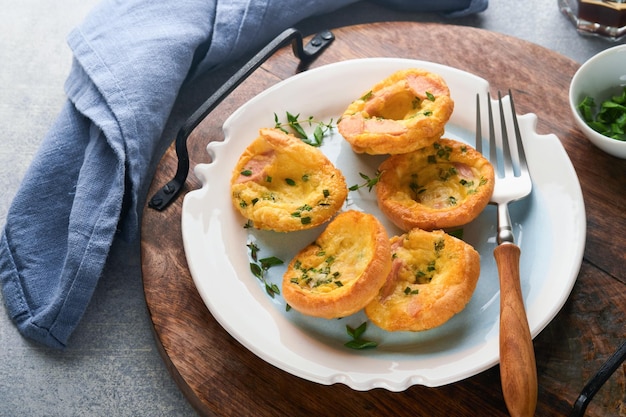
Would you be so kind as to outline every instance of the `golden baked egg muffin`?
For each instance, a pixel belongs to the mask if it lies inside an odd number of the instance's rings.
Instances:
[[[331,219],[343,205],[347,195],[347,188],[344,176],[319,149],[306,144],[299,139],[280,130],[269,129],[260,129],[260,135],[248,146],[240,157],[233,171],[231,179],[231,197],[234,207],[258,229],[286,232],[308,229],[324,223]]]
[[[419,229],[414,229],[403,235],[391,238],[392,264],[391,271],[379,293],[365,308],[365,313],[374,324],[387,331],[423,331],[442,325],[456,314],[463,310],[473,295],[480,273],[480,258],[478,252],[470,245],[441,231],[430,232]]]
[[[468,223],[477,217],[489,202],[495,183],[493,166],[483,155],[467,144],[449,139],[442,138],[430,146],[403,155],[392,155],[379,166],[380,178],[376,186],[376,194],[380,209],[392,222],[405,231],[418,227],[427,230],[431,230],[457,227]]]
[[[345,317],[363,309],[376,295],[385,281],[391,267],[391,255],[389,238],[384,228],[375,216],[360,211],[350,210],[337,215],[315,241],[300,251],[291,261],[283,277],[282,286],[283,297],[292,308],[306,315],[328,319]]]
[[[453,111],[454,105],[448,86],[442,77],[426,70],[412,68],[398,71],[375,85],[347,107],[338,123],[338,131],[348,141],[355,152],[371,154],[398,154],[410,152],[429,145],[442,136],[445,126]]]

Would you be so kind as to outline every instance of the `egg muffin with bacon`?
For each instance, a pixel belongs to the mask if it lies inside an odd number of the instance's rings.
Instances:
[[[350,210],[337,215],[315,241],[300,251],[291,261],[283,277],[282,286],[282,294],[287,303],[296,310],[306,315],[328,319],[345,317],[363,309],[377,295],[391,269],[391,255],[389,238],[385,229],[375,216],[355,210]]]
[[[392,155],[379,166],[380,178],[376,186],[378,204],[382,212],[401,229],[408,231],[416,227],[427,230],[453,228],[465,225],[477,217],[489,202],[495,185],[494,168],[483,155],[467,144],[454,140],[442,138],[429,146],[403,155]]]
[[[430,232],[419,229],[414,229],[401,236],[396,236],[391,239],[392,263],[391,271],[379,293],[365,308],[365,313],[374,324],[387,331],[423,331],[442,325],[456,314],[463,310],[473,295],[480,273],[480,258],[478,252],[470,245],[441,231]]]
[[[348,141],[355,152],[371,154],[403,154],[430,145],[443,135],[445,125],[453,112],[454,105],[448,86],[441,76],[422,69],[410,68],[395,72],[372,87],[349,105],[338,122],[338,131]]]
[[[240,157],[233,171],[231,179],[231,197],[233,205],[245,218],[250,220],[254,228],[281,232],[288,232],[312,228],[330,220],[342,206],[347,196],[347,188],[344,176],[319,149],[309,145],[294,136],[277,129],[260,129],[260,135],[248,146]]]

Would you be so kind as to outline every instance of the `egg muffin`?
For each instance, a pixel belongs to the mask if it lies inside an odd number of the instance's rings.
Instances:
[[[269,129],[260,129],[260,135],[246,149],[240,157],[233,171],[231,179],[231,198],[235,208],[258,229],[286,232],[309,229],[324,223],[331,219],[343,205],[348,192],[344,176],[319,149],[306,144],[299,139],[280,130]]]
[[[283,297],[292,308],[306,315],[328,319],[344,317],[361,310],[377,295],[391,269],[391,255],[389,238],[384,228],[374,215],[352,210],[338,214],[314,242],[300,251],[291,261],[283,277],[282,286]]]
[[[376,186],[376,193],[378,204],[381,210],[392,222],[405,231],[418,227],[427,230],[454,228],[468,223],[477,217],[489,202],[495,185],[494,170],[490,162],[472,147],[459,141],[442,138],[425,148],[406,154],[389,156],[379,167],[380,178]]]
[[[454,105],[448,86],[442,77],[426,70],[411,68],[396,72],[375,85],[347,107],[338,124],[338,131],[348,141],[355,152],[371,154],[398,154],[410,152],[429,145],[443,135],[445,125],[453,112]]]
[[[392,261],[391,271],[379,293],[365,308],[365,313],[374,324],[387,331],[423,331],[442,325],[459,312],[463,310],[471,298],[476,286],[480,272],[480,260],[478,252],[470,245],[441,231],[430,232],[418,229],[414,229],[401,236],[396,236],[391,239]]]

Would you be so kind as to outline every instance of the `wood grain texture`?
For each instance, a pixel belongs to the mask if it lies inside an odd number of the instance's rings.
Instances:
[[[538,133],[555,133],[560,138],[579,176],[585,202],[588,223],[585,255],[578,278],[569,299],[560,313],[534,340],[539,389],[536,416],[566,416],[584,384],[619,345],[626,334],[626,218],[623,211],[626,206],[626,161],[609,156],[596,149],[577,131],[567,106],[568,83],[579,64],[541,47],[516,39],[478,29],[446,25],[395,22],[353,26],[334,30],[337,40],[312,66],[317,66],[353,58],[385,56],[427,60],[459,68],[488,79],[493,91],[513,89],[518,113],[538,113]],[[437,388],[414,386],[398,394],[378,389],[359,393],[343,385],[323,386],[295,377],[264,362],[235,341],[214,319],[198,295],[187,268],[181,238],[180,221],[182,197],[164,212],[145,209],[142,228],[142,263],[145,294],[158,345],[165,362],[185,395],[201,415],[235,416],[330,415],[413,416],[508,416],[500,385],[498,366],[463,381]],[[221,123],[239,106],[259,92],[298,71],[298,65],[289,48],[281,50],[204,120],[189,139],[191,165],[209,161],[205,148],[207,141],[222,140]],[[586,416],[617,416],[626,414],[626,377],[623,366],[599,392],[588,408]],[[165,183],[173,174],[176,164],[175,152],[170,148],[161,160],[150,193]],[[183,192],[201,186],[192,173]]]
[[[520,277],[520,248],[516,245],[508,243],[497,246],[494,251],[499,276],[500,288],[500,332],[499,347],[501,384],[506,405],[511,417],[530,417],[534,416],[537,400],[537,376],[534,350],[523,299]]]

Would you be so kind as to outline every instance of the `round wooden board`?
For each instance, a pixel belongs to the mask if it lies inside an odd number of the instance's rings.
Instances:
[[[401,57],[436,62],[471,72],[489,81],[493,91],[513,89],[518,113],[537,113],[539,133],[554,133],[560,138],[578,173],[585,200],[588,226],[585,256],[576,285],[566,305],[555,319],[535,340],[539,385],[538,416],[567,415],[585,383],[623,340],[626,314],[626,253],[626,222],[623,210],[626,205],[626,161],[606,155],[591,145],[575,128],[567,103],[568,84],[578,64],[545,48],[514,38],[470,27],[408,22],[394,22],[352,26],[333,30],[337,40],[310,66],[314,67],[348,59],[368,57]],[[215,321],[198,294],[187,267],[180,230],[182,196],[162,213],[146,208],[143,215],[141,250],[145,295],[158,346],[165,362],[183,392],[200,414],[226,416],[328,415],[467,416],[504,416],[508,415],[502,397],[497,366],[471,378],[439,388],[414,386],[398,394],[378,389],[360,393],[340,384],[326,386],[307,381],[269,365],[239,344]],[[236,109],[257,93],[298,72],[298,62],[288,47],[278,52],[239,87],[199,125],[189,139],[191,166],[210,161],[204,147],[210,141],[223,139],[221,124]],[[625,375],[622,367],[600,391],[588,409],[588,416],[618,415],[625,412]],[[178,161],[171,146],[162,158],[150,190],[150,196],[173,176]],[[183,193],[201,185],[191,172]]]

